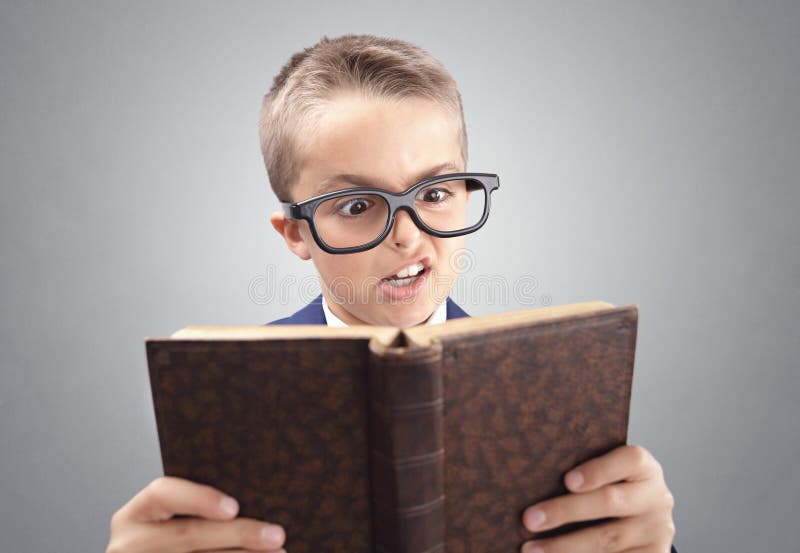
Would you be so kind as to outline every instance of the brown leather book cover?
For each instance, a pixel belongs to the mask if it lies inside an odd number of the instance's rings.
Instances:
[[[241,515],[283,524],[287,534],[286,550],[296,553],[316,551],[395,553],[466,552],[497,553],[515,550],[532,535],[523,528],[520,517],[524,508],[542,499],[565,493],[562,476],[575,465],[626,443],[637,324],[636,306],[614,307],[601,301],[456,320],[403,330],[384,327],[188,327],[165,339],[147,339],[146,346],[164,473],[211,485],[239,499]]]

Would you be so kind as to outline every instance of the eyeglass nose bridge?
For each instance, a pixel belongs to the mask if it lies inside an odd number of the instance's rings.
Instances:
[[[396,220],[396,216],[399,211],[406,211],[418,229],[427,233],[430,229],[422,220],[416,210],[416,196],[407,192],[403,194],[392,194],[393,198],[389,202],[389,216],[387,222],[386,236],[390,233],[394,227]]]

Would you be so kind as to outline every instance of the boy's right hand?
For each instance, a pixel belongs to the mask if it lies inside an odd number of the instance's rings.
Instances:
[[[284,530],[280,526],[251,519],[237,518],[238,506],[236,500],[211,487],[175,477],[162,477],[153,481],[114,514],[111,520],[109,542],[106,553],[143,553],[148,552],[181,553],[224,550],[229,553],[247,551],[266,551],[286,553],[282,548],[285,538]],[[190,515],[192,518],[174,518],[176,515]]]

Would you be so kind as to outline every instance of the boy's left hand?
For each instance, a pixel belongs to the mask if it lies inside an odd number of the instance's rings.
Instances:
[[[522,553],[590,553],[632,551],[644,553],[669,553],[675,531],[672,515],[674,499],[665,482],[661,466],[647,450],[637,445],[625,445],[577,466],[565,475],[565,485],[572,493],[543,501],[527,508],[523,514],[523,524],[529,531],[540,532],[573,522],[613,517],[617,519],[555,537],[527,542],[521,548]]]

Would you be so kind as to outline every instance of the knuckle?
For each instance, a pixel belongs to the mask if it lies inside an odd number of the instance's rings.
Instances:
[[[659,461],[654,457],[650,453],[650,463],[659,480],[664,481],[664,473],[663,468]]]
[[[676,527],[674,521],[670,515],[664,521],[661,526],[662,534],[665,538],[671,542],[676,532]]]
[[[660,543],[671,544],[676,532],[675,524],[671,515],[669,513],[657,516],[651,519],[650,527],[652,536]]]
[[[630,446],[630,453],[634,466],[639,470],[646,473],[653,473],[658,479],[663,481],[663,469],[661,465],[653,455],[648,450],[641,446],[637,445]]]
[[[143,491],[148,495],[153,496],[160,496],[164,494],[169,486],[169,482],[166,477],[161,476],[153,480],[147,485]]]
[[[623,490],[616,486],[606,486],[602,494],[602,498],[603,504],[607,512],[611,514],[618,514],[623,511],[626,501],[626,497]]]
[[[664,494],[664,503],[666,508],[670,511],[672,511],[675,505],[675,500],[674,496],[670,490],[666,490]]]
[[[598,533],[597,542],[597,550],[603,552],[617,551],[621,549],[622,541],[622,536],[619,528],[613,525],[607,525],[602,527]]]
[[[172,525],[174,533],[173,536],[176,542],[188,550],[194,550],[199,548],[203,545],[200,538],[200,533],[202,521],[194,519],[185,519],[176,525]]]
[[[667,524],[667,533],[670,539],[674,537],[676,533],[676,527],[674,522],[670,517],[670,519]]]
[[[650,453],[646,449],[639,445],[631,445],[629,451],[634,463],[639,467],[643,467],[649,463],[651,458]]]
[[[122,514],[122,509],[118,510],[111,516],[109,526],[109,530],[113,533],[114,529],[120,526],[122,519],[123,515]]]

